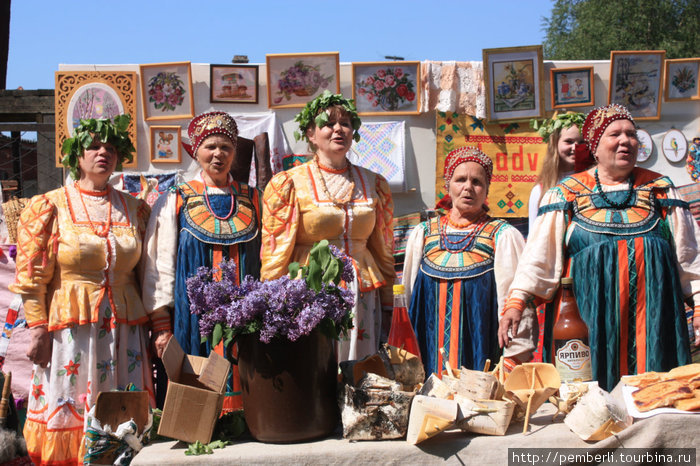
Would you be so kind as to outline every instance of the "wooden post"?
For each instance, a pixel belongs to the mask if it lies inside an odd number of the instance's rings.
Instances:
[[[21,132],[17,131],[11,131],[12,149],[13,171],[13,177],[18,183],[18,194],[21,198],[22,188],[22,167],[21,140]]]
[[[5,89],[6,85],[7,66],[9,53],[10,18],[11,6],[11,0],[0,0],[0,90]]]

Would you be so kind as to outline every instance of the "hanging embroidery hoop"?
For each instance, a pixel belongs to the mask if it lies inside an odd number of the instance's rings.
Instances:
[[[665,157],[671,162],[678,162],[682,160],[686,157],[688,147],[688,143],[683,133],[676,129],[672,129],[667,131],[662,140],[662,151]]]
[[[654,146],[652,138],[648,132],[641,129],[637,129],[637,134],[639,141],[639,147],[637,159],[637,163],[642,163],[647,161],[653,153]]]

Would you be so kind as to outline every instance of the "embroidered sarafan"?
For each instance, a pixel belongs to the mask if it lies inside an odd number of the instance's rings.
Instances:
[[[76,186],[71,185],[34,197],[20,219],[18,234],[18,250],[16,282],[10,288],[25,297],[25,312],[30,326],[48,323],[49,330],[56,330],[70,326],[98,322],[98,306],[107,297],[117,322],[140,324],[149,320],[141,302],[139,288],[133,271],[141,256],[142,236],[149,211],[145,204],[112,188],[104,198],[85,199],[87,207],[83,208]],[[95,235],[94,229],[103,230],[108,223],[110,227],[104,236]],[[111,203],[112,209],[107,209],[107,203]],[[105,211],[111,216],[107,220]]]
[[[444,217],[430,219],[424,224],[425,234],[425,245],[423,261],[421,265],[421,270],[432,277],[458,279],[467,278],[487,273],[493,269],[493,260],[495,237],[505,222],[497,219],[491,219],[478,229],[469,247],[463,248],[462,242],[470,241],[472,230],[452,231],[444,237],[440,235],[440,223]]]
[[[231,183],[234,206],[226,211],[232,212],[228,218],[221,218],[212,213],[205,199],[203,186],[198,181],[191,181],[178,186],[183,205],[182,212],[186,222],[185,228],[200,241],[211,244],[230,245],[248,241],[256,236],[259,230],[255,206],[253,202],[257,203],[258,192],[236,182]]]
[[[589,175],[581,175],[564,179],[557,188],[566,202],[560,205],[551,204],[542,207],[540,213],[555,210],[571,210],[577,225],[588,231],[600,233],[620,235],[631,235],[643,233],[654,229],[660,220],[660,209],[670,202],[666,199],[665,192],[673,183],[665,176],[660,177],[644,178],[635,183],[634,193],[629,202],[629,206],[619,209],[607,202],[596,187],[595,180]],[[613,200],[626,196],[627,190],[608,192],[606,196]]]
[[[569,270],[574,282],[576,298],[581,316],[589,328],[593,376],[604,389],[611,390],[623,375],[652,371],[664,371],[689,362],[689,345],[683,300],[683,293],[675,244],[668,217],[670,207],[687,208],[687,203],[668,197],[673,185],[668,178],[645,169],[634,168],[634,194],[627,205],[620,207],[619,201],[629,195],[626,188],[607,191],[603,197],[593,176],[586,171],[563,180],[555,189],[562,202],[551,203],[540,208],[543,215],[562,210],[568,219],[565,238],[567,258],[564,270]],[[551,326],[556,320],[556,311],[546,314],[544,341],[545,358],[550,358],[548,350],[551,346]]]

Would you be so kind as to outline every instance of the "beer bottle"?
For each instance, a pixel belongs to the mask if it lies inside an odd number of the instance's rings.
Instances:
[[[393,295],[394,305],[391,325],[387,343],[392,346],[403,349],[415,355],[420,359],[420,351],[417,339],[408,315],[405,293],[405,285],[398,284],[393,286]]]
[[[553,327],[553,351],[555,366],[560,375],[562,382],[570,382],[575,380],[586,381],[592,380],[591,353],[588,341],[588,327],[580,316],[572,288],[573,281],[571,277],[561,278],[562,292],[558,318]]]

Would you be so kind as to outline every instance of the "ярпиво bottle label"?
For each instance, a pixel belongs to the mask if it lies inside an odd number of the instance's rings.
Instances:
[[[569,340],[554,340],[555,358],[555,365],[563,382],[568,382],[578,379],[582,381],[588,381],[592,379],[591,358],[590,348],[587,344],[587,342],[580,339],[573,339]]]

